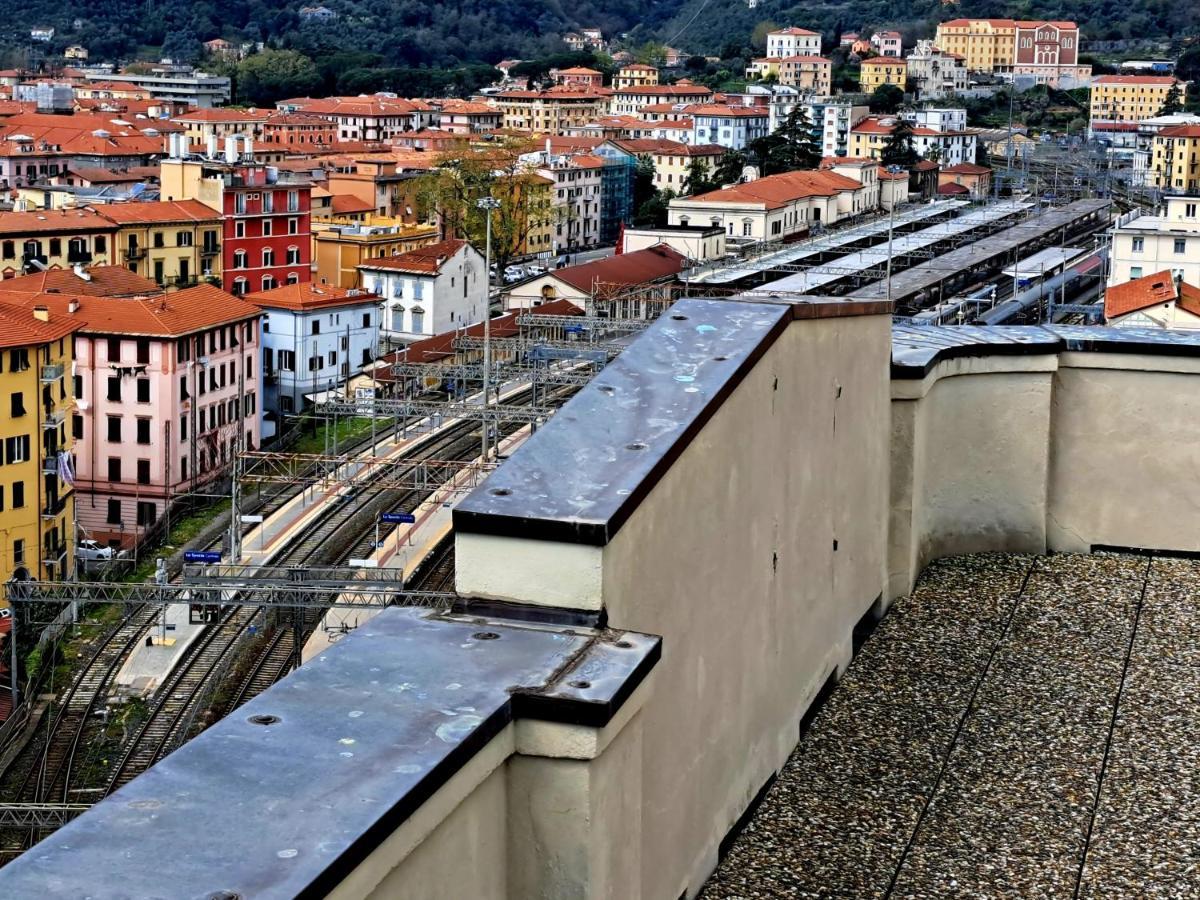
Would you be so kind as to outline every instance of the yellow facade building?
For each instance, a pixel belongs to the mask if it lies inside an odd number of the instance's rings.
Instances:
[[[439,241],[438,227],[428,224],[407,224],[398,218],[368,214],[351,218],[338,216],[312,223],[313,259],[317,268],[313,281],[348,289],[358,286],[358,266],[380,258],[396,256]]]
[[[3,292],[0,288],[0,400],[3,404],[0,432],[0,578],[29,578],[39,580],[60,580],[72,574],[75,543],[71,413],[75,402],[71,368],[74,352],[73,334],[83,323],[63,316],[52,317],[43,306],[25,307],[3,302]]]
[[[203,279],[221,278],[221,215],[214,209],[196,200],[112,204],[103,208],[103,215],[117,225],[116,254],[131,271],[153,280],[168,291],[191,286]]]
[[[536,131],[548,134],[562,135],[572,128],[580,128],[609,112],[608,97],[590,90],[573,88],[569,86],[559,86],[545,91],[509,91],[496,95],[495,103],[502,114],[502,128],[523,131]]]
[[[946,52],[956,54],[964,59],[969,72],[1011,72],[1016,58],[1016,40],[1017,24],[1014,20],[992,19],[956,19],[938,24],[934,46]]]
[[[529,173],[519,176],[519,185],[517,189],[522,195],[518,208],[524,208],[528,219],[523,238],[518,247],[516,255],[548,255],[553,249],[553,238],[556,222],[553,206],[552,190],[555,183],[552,179],[536,174]]]
[[[1168,76],[1118,75],[1102,75],[1093,79],[1090,96],[1090,117],[1094,127],[1098,123],[1136,123],[1160,115],[1173,87],[1178,86],[1180,103],[1186,99],[1187,83]]]
[[[113,237],[117,226],[110,220],[91,208],[78,208],[24,212],[0,212],[0,277],[7,278],[51,268],[67,268],[77,265],[104,265],[112,262]]]
[[[1151,152],[1151,168],[1154,185],[1166,192],[1181,194],[1200,194],[1200,125],[1182,125],[1163,129],[1153,137]]]
[[[877,57],[862,61],[860,72],[860,87],[863,92],[871,92],[885,84],[892,85],[904,90],[907,82],[907,64],[904,59],[892,57]]]

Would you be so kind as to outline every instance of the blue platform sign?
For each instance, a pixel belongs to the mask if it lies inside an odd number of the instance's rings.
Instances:
[[[221,553],[218,551],[184,551],[184,561],[190,563],[204,563],[206,564],[219,563],[221,559]]]
[[[385,523],[396,524],[414,524],[416,520],[413,514],[401,512],[383,512],[381,515],[381,521]]]

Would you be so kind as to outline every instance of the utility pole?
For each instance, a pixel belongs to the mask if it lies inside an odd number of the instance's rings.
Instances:
[[[897,199],[894,189],[891,195],[891,202],[889,210],[889,223],[886,268],[886,286],[887,302],[890,310],[892,307],[892,274],[893,260],[892,253],[893,249],[894,215]],[[898,165],[889,165],[886,170],[891,175],[897,174],[904,169]]]
[[[238,390],[237,411],[233,449],[229,546],[230,546],[230,563],[235,565],[240,561],[241,549],[241,520],[239,483],[241,471],[241,452],[244,448],[245,395],[244,391],[245,361],[239,359],[238,374]]]
[[[476,200],[477,208],[484,209],[486,219],[485,258],[486,288],[484,324],[483,335],[484,339],[483,356],[483,404],[485,408],[482,424],[482,437],[481,460],[486,462],[489,455],[489,432],[490,424],[486,415],[486,408],[490,403],[491,361],[490,330],[491,306],[491,240],[493,211],[501,206],[500,201],[494,197],[488,196]]]

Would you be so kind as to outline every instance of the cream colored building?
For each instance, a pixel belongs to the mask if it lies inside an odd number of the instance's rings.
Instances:
[[[1168,271],[1192,285],[1200,284],[1200,196],[1169,196],[1159,214],[1149,216],[1140,216],[1112,231],[1108,285],[1117,285],[1162,271]]]
[[[632,63],[621,68],[613,78],[613,89],[634,88],[659,85],[659,75],[659,71],[655,66],[637,63]]]
[[[440,236],[436,226],[426,224],[410,225],[397,218],[368,214],[360,220],[338,217],[312,222],[313,261],[316,267],[313,281],[346,289],[358,287],[358,267],[367,264],[372,260],[397,256],[436,242]]]
[[[580,90],[562,87],[543,91],[531,91],[527,90],[507,91],[496,95],[495,102],[501,114],[503,128],[521,131],[534,131],[547,134],[562,135],[570,128],[579,128],[608,113],[608,99],[605,95],[589,90]]]
[[[934,44],[940,49],[963,57],[968,71],[998,73],[1010,72],[1015,62],[1016,50],[1016,24],[1013,20],[997,19],[955,19],[938,25]]]

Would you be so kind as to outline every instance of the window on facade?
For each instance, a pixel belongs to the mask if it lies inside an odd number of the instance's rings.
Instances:
[[[320,333],[320,321],[315,319],[312,322],[311,333],[315,335]]]
[[[296,265],[300,264],[300,247],[292,246],[287,248],[286,254],[287,252],[286,260],[288,265]]]
[[[10,406],[11,416],[14,418],[26,415],[25,411],[22,392],[13,392],[10,398]]]
[[[239,221],[234,223],[235,238],[245,238],[245,221]]]
[[[1142,267],[1138,266],[1135,266],[1130,268],[1130,279],[1136,279],[1142,277]]]
[[[114,402],[120,402],[121,398],[121,381],[119,377],[109,377],[107,380],[107,400]]]
[[[244,250],[239,250],[234,253],[233,264],[233,268],[247,268],[247,254]]]
[[[271,249],[264,249],[262,253],[262,263],[263,267],[269,267],[274,266],[274,251]]]
[[[107,501],[106,520],[107,524],[119,525],[122,521],[121,514],[121,505],[119,500],[111,499]]]
[[[82,415],[76,414],[72,416],[72,428],[73,438],[77,441],[82,441],[84,438],[84,424]]]
[[[273,224],[271,220],[264,220],[262,223],[262,234],[264,237],[273,235]]]
[[[121,468],[121,459],[118,457],[110,457],[107,462],[108,481],[113,482],[120,482],[122,473]]]
[[[137,402],[142,403],[150,403],[150,380],[147,378],[137,378]]]
[[[1182,254],[1186,253],[1187,245],[1187,240],[1184,238],[1176,238],[1174,241],[1174,254]]]
[[[137,522],[138,526],[146,527],[154,524],[156,520],[156,503],[147,501],[138,501],[137,506]]]
[[[295,365],[295,355],[294,351],[286,350],[278,350],[278,359],[279,369],[283,371],[294,371]]]
[[[189,247],[193,246],[193,233],[190,231],[178,231],[176,234],[176,247]]]
[[[142,484],[150,484],[150,479],[151,467],[150,460],[146,459],[139,459],[137,462],[137,483]]]
[[[107,440],[111,443],[121,443],[121,418],[118,416],[107,416]]]
[[[139,418],[137,421],[137,443],[142,444],[149,444],[150,440],[151,420],[146,418]]]
[[[290,218],[287,223],[287,233],[290,235],[294,235],[299,233],[298,228],[299,223],[298,219]]]

